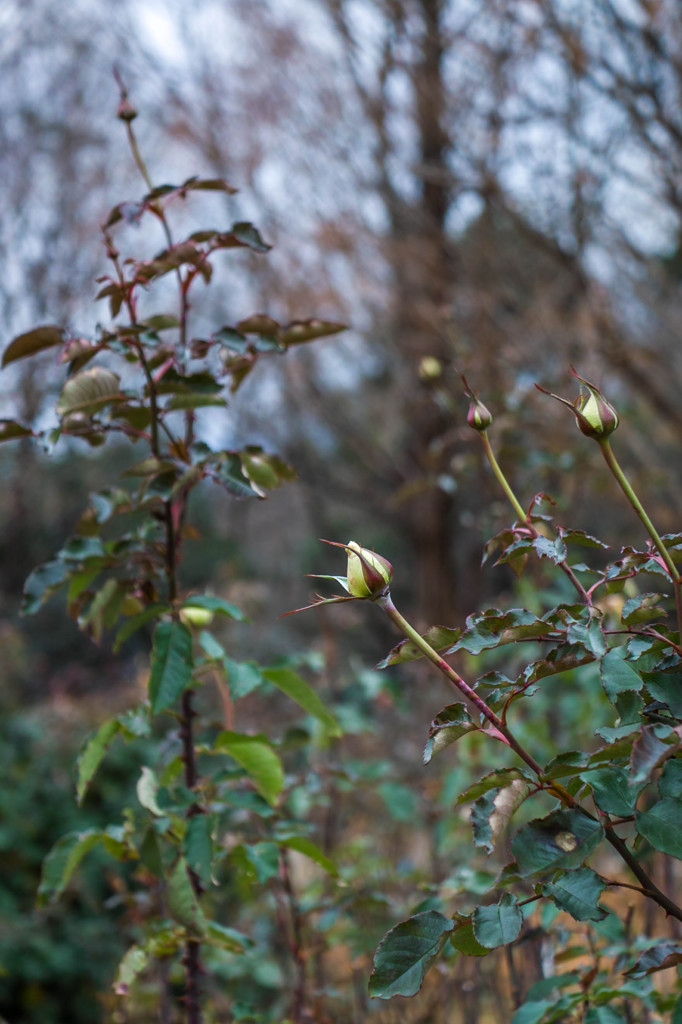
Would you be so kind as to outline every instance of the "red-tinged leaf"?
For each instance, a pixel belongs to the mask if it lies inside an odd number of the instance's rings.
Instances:
[[[634,966],[624,973],[634,978],[641,978],[656,972],[682,963],[682,945],[669,941],[660,943],[647,949],[638,959]]]
[[[14,361],[31,356],[40,351],[63,344],[65,333],[63,329],[55,325],[45,325],[15,337],[8,345],[3,353],[2,362],[3,367]]]

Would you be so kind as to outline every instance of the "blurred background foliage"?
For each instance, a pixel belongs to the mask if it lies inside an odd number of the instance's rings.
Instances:
[[[563,522],[596,533],[617,548],[640,529],[564,410],[534,391],[534,380],[566,395],[569,363],[602,386],[623,417],[617,446],[662,530],[678,529],[682,364],[679,330],[682,142],[682,12],[675,0],[200,0],[190,6],[174,0],[78,0],[67,6],[24,0],[0,8],[0,75],[7,108],[0,125],[0,237],[6,258],[0,280],[3,342],[40,322],[56,322],[88,335],[95,327],[94,278],[105,269],[97,229],[113,203],[141,192],[114,112],[116,64],[142,113],[139,131],[155,182],[200,173],[225,176],[241,193],[225,200],[226,214],[255,220],[274,249],[267,260],[240,257],[192,311],[192,330],[234,320],[258,308],[284,321],[314,312],[350,324],[348,333],[291,354],[278,377],[261,365],[224,412],[202,414],[205,428],[223,444],[260,443],[294,463],[300,479],[261,504],[235,505],[207,489],[193,513],[201,534],[185,547],[183,585],[208,587],[245,607],[253,627],[232,626],[224,641],[237,659],[306,658],[337,709],[348,736],[323,755],[300,752],[299,812],[308,815],[343,869],[349,897],[316,923],[311,953],[323,1021],[392,1020],[365,999],[369,957],[385,928],[450,885],[475,892],[477,871],[491,868],[471,855],[467,818],[451,808],[456,785],[494,756],[471,739],[424,770],[420,754],[428,723],[449,696],[421,663],[379,676],[370,668],[395,642],[382,619],[355,605],[278,621],[279,613],[307,602],[306,572],[323,571],[334,559],[315,538],[358,539],[395,563],[395,597],[417,624],[459,624],[475,607],[539,601],[549,578],[539,571],[520,587],[506,568],[479,570],[482,544],[510,518],[465,421],[459,373],[463,371],[494,414],[493,441],[518,494],[551,493]],[[0,828],[0,1010],[12,1024],[156,1020],[141,989],[136,1009],[124,1010],[106,992],[132,919],[102,864],[92,859],[62,909],[34,911],[40,861],[59,833],[109,819],[134,785],[139,759],[133,747],[115,751],[84,809],[73,804],[72,753],[88,732],[143,688],[144,637],[115,656],[80,635],[57,598],[34,621],[17,618],[22,581],[72,533],[89,491],[110,480],[117,460],[74,441],[48,456],[22,441],[0,448],[2,565],[0,574],[2,818]],[[541,939],[530,937],[520,966],[461,961],[395,1019],[438,1020],[432,1005],[456,993],[461,1021],[506,1020],[514,969],[529,983],[540,973]],[[259,959],[243,982],[244,1000],[283,1014],[278,995],[288,970],[267,892],[242,900],[235,880],[219,898],[238,903],[259,929]],[[544,695],[546,733],[528,741],[544,756],[600,722],[588,672],[550,681]],[[48,424],[61,370],[49,353],[4,373],[1,414]],[[145,229],[128,227],[125,242],[139,257],[163,244]],[[239,727],[282,715],[248,698]],[[301,905],[322,882],[300,874]],[[236,984],[228,959],[214,970]],[[199,220],[202,198],[185,215]],[[215,1018],[224,1010],[216,989]]]

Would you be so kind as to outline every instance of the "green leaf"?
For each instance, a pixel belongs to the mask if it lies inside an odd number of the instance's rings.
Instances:
[[[499,788],[489,790],[475,801],[471,810],[471,817],[474,845],[480,848],[484,848],[488,854],[492,853],[494,846],[494,837],[490,819],[495,810],[495,799],[500,791]]]
[[[218,596],[206,594],[199,595],[190,595],[183,601],[183,607],[200,608],[215,613],[213,614],[223,615],[234,620],[244,622],[248,620],[242,611],[235,605]]]
[[[606,912],[598,904],[606,883],[602,878],[589,868],[582,868],[563,873],[558,880],[542,885],[542,894],[551,899],[560,909],[570,913],[577,921],[600,920],[606,916]]]
[[[62,328],[54,325],[45,325],[31,330],[14,338],[8,345],[4,351],[2,361],[2,368],[10,363],[19,359],[31,356],[39,351],[61,345],[64,340],[65,334]]]
[[[584,1024],[627,1024],[626,1018],[612,1006],[606,1005],[590,1006],[587,1011],[584,1018]]]
[[[115,994],[124,996],[128,994],[130,986],[133,982],[145,969],[151,959],[151,951],[134,944],[127,951],[119,964],[114,984],[114,990]]]
[[[56,407],[59,415],[64,416],[76,412],[84,412],[91,414],[103,408],[109,403],[123,399],[120,389],[120,377],[115,373],[102,367],[91,367],[81,371],[67,380],[62,390]]]
[[[655,945],[647,949],[638,959],[634,966],[624,973],[633,978],[641,978],[656,972],[682,963],[682,946],[672,941],[667,941]]]
[[[230,658],[225,656],[224,663],[230,693],[234,700],[244,697],[253,692],[266,682],[259,666],[254,662],[237,662]]]
[[[154,604],[150,605],[141,612],[133,616],[119,628],[114,639],[113,648],[114,653],[118,652],[120,648],[132,635],[149,622],[159,618],[170,610],[168,605],[162,604]]]
[[[39,609],[66,580],[69,574],[69,567],[63,561],[52,561],[40,566],[31,572],[26,581],[24,587],[21,614],[26,615],[35,614]]]
[[[567,554],[567,550],[563,540],[560,536],[550,539],[541,535],[532,540],[532,545],[539,557],[544,558],[548,558],[556,564],[560,563],[566,560]]]
[[[180,191],[193,190],[200,190],[221,191],[229,195],[234,194],[239,190],[232,186],[223,178],[208,179],[192,177],[185,182],[180,187]]]
[[[549,1010],[553,1009],[556,1005],[556,1001],[544,999],[542,1000],[533,1000],[526,1002],[516,1010],[511,1020],[511,1024],[541,1024]]]
[[[337,737],[343,734],[337,721],[324,705],[317,694],[305,680],[290,668],[283,667],[281,668],[268,668],[263,670],[262,675],[269,681],[298,704],[308,713],[320,721],[331,736]]]
[[[563,868],[568,869],[580,866],[603,838],[603,830],[599,822],[576,810],[558,810],[542,819],[536,819],[520,829],[511,840],[511,848],[518,864],[519,871],[522,877]]]
[[[253,780],[258,791],[271,805],[275,804],[284,784],[284,771],[279,758],[266,737],[262,735],[255,736],[229,731],[222,731],[215,741],[215,749],[226,752],[243,767]]]
[[[202,934],[205,929],[206,923],[204,915],[192,886],[184,857],[180,856],[177,860],[170,876],[167,881],[166,892],[166,902],[169,914],[179,923],[196,934]]]
[[[280,862],[279,847],[274,842],[261,842],[250,844],[240,844],[231,851],[230,858],[240,871],[252,880],[256,880],[264,886],[271,879],[278,875]]]
[[[666,613],[665,608],[655,602],[665,599],[666,595],[659,593],[647,593],[638,595],[627,600],[622,608],[621,619],[624,625],[631,626],[655,618],[665,617]]]
[[[635,823],[637,831],[657,850],[682,860],[682,799],[677,797],[664,797],[647,810],[635,812]]]
[[[443,708],[433,720],[430,726],[429,735],[423,754],[423,763],[428,765],[434,754],[439,752],[467,733],[479,730],[473,722],[465,706],[461,703],[454,703]]]
[[[629,773],[623,768],[613,765],[606,765],[596,770],[582,772],[579,776],[582,781],[590,785],[595,803],[605,813],[626,817],[631,815],[634,811],[634,807],[642,786],[633,787],[630,783]]]
[[[423,651],[411,641],[403,640],[391,650],[387,656],[375,666],[378,671],[396,664],[417,660],[424,657]],[[422,636],[434,650],[439,651],[452,646],[461,636],[461,629],[441,626],[431,626]],[[337,577],[328,577],[337,579]]]
[[[509,944],[517,938],[523,923],[523,916],[518,904],[518,900],[510,893],[504,892],[498,903],[485,906],[478,906],[474,911],[472,920],[474,935],[477,941],[483,946],[490,949]]]
[[[0,442],[11,440],[33,435],[33,431],[28,427],[16,421],[9,419],[0,419]]]
[[[682,759],[676,758],[672,758],[665,763],[658,785],[659,792],[661,797],[682,797]]]
[[[627,651],[624,647],[611,649],[600,660],[600,674],[603,688],[609,700],[613,703],[617,695],[625,691],[638,691],[643,687],[642,679],[635,669],[627,662],[623,660]]]
[[[432,910],[417,915],[396,926],[387,933],[375,953],[373,970],[369,983],[369,993],[371,997],[388,999],[395,995],[412,996],[419,991],[427,971],[439,954],[446,940],[447,934],[453,930],[453,921],[439,913]]]
[[[85,855],[102,841],[102,831],[90,829],[85,831],[69,833],[59,839],[44,861],[41,880],[38,890],[38,902],[40,906],[59,897],[66,887],[71,877]]]
[[[346,325],[339,323],[312,318],[307,320],[293,321],[285,326],[281,335],[281,340],[284,345],[289,346],[308,342],[323,337],[334,335],[346,329]]]
[[[473,929],[473,920],[470,918],[456,926],[450,937],[450,942],[454,948],[468,956],[484,956],[491,952],[489,948],[481,945],[475,937]]]
[[[232,225],[230,235],[241,245],[245,246],[258,253],[267,253],[272,247],[264,242],[257,228],[252,224],[248,222],[238,222]]]
[[[196,814],[188,819],[185,835],[183,839],[183,852],[188,865],[196,874],[207,889],[212,883],[212,868],[214,819],[212,815],[204,814]]]
[[[338,871],[333,861],[320,850],[320,848],[307,837],[295,836],[283,840],[279,840],[279,845],[299,852],[315,862],[329,874],[334,877],[338,876]]]
[[[665,704],[676,718],[682,719],[682,672],[678,668],[667,671],[643,671],[642,675],[647,692],[654,700],[658,700]]]
[[[253,946],[253,941],[235,929],[223,925],[215,921],[207,921],[204,936],[205,941],[220,948],[225,949],[232,953],[238,954]]]
[[[264,496],[260,490],[256,489],[244,474],[239,456],[235,453],[225,452],[216,466],[216,480],[234,497],[239,500],[256,497],[260,498]]]
[[[192,633],[184,624],[175,621],[158,623],[154,634],[149,685],[149,691],[152,713],[156,714],[172,706],[180,695],[190,686],[193,666],[192,657]]]
[[[174,395],[165,403],[164,407],[166,411],[188,410],[207,407],[226,407],[227,403],[226,399],[218,395],[209,395],[205,394],[188,392]]]
[[[96,772],[109,746],[120,730],[120,724],[117,717],[104,722],[93,736],[88,739],[76,761],[77,773],[77,797],[79,804],[83,800],[89,784]]]

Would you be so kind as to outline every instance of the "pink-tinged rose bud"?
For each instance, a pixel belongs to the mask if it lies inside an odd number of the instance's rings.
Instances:
[[[393,572],[393,566],[384,558],[352,541],[347,544],[348,557],[347,566],[347,586],[349,594],[356,598],[377,598],[386,592],[390,583]]]
[[[481,433],[485,432],[491,424],[493,420],[492,415],[488,409],[478,398],[476,394],[469,385],[463,374],[462,379],[464,384],[465,394],[470,398],[470,404],[467,416],[467,421],[470,427]]]

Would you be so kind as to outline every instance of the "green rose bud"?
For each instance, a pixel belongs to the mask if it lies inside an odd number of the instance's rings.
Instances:
[[[612,405],[604,398],[599,389],[579,378],[585,389],[575,402],[576,416],[579,428],[586,436],[598,439],[606,438],[617,428],[619,420],[616,412]]]
[[[618,426],[619,418],[614,408],[603,396],[600,389],[578,375],[572,366],[570,373],[581,383],[581,394],[573,402],[547,391],[536,383],[538,390],[554,398],[571,409],[576,419],[579,428],[583,434],[598,441],[606,440]]]
[[[347,570],[347,586],[349,594],[356,598],[376,598],[385,593],[390,583],[393,572],[392,565],[383,557],[351,541],[345,546],[348,553]]]

